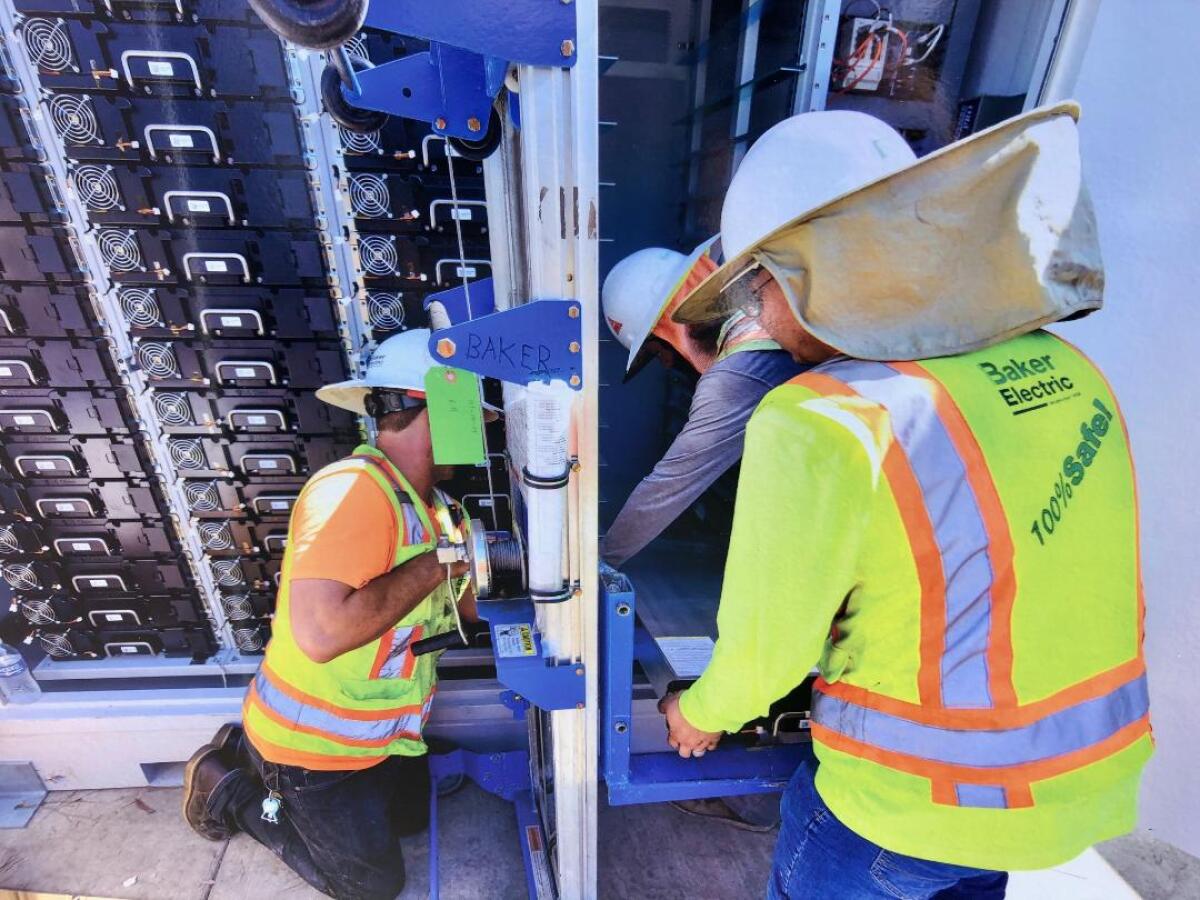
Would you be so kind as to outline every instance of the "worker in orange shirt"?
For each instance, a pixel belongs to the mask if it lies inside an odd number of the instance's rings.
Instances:
[[[404,887],[405,873],[398,837],[423,830],[428,819],[430,780],[423,732],[436,686],[436,654],[413,653],[418,640],[456,629],[459,614],[474,618],[474,600],[465,563],[442,564],[434,549],[439,536],[463,544],[469,526],[456,503],[434,486],[451,472],[435,463],[424,392],[425,374],[436,364],[427,351],[428,330],[414,329],[386,340],[373,355],[363,378],[324,387],[316,395],[325,402],[373,417],[378,431],[375,446],[360,445],[351,456],[322,469],[306,483],[291,516],[271,643],[243,704],[243,728],[228,724],[190,759],[185,772],[184,815],[193,829],[208,839],[222,840],[241,830],[265,845],[315,888],[335,898],[392,898]]]

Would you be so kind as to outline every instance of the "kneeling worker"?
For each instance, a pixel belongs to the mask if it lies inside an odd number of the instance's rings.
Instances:
[[[1140,772],[1152,752],[1145,664],[1136,499],[1128,435],[1106,378],[1082,353],[1039,326],[1100,308],[1104,281],[1095,224],[1082,180],[1074,104],[1029,113],[917,161],[898,132],[876,118],[847,111],[807,113],[773,126],[747,153],[723,200],[722,231],[731,262],[684,302],[676,314],[685,321],[707,321],[728,304],[750,310],[795,358],[820,365],[769,394],[749,421],[712,663],[688,691],[663,699],[671,743],[684,757],[703,752],[800,683],[820,660],[811,718],[816,764],[802,764],[785,792],[769,897],[1003,897],[1008,870],[1051,867],[1135,826]]]
[[[237,758],[241,729],[228,724],[190,759],[185,774],[184,815],[198,834],[217,841],[243,830],[270,849],[315,888],[335,898],[392,898],[404,887],[405,875],[398,837],[424,829],[428,819],[430,780],[422,732],[436,686],[436,654],[413,655],[414,642],[455,628],[455,603],[466,617],[473,617],[474,603],[464,563],[440,564],[433,549],[440,534],[461,541],[466,522],[454,502],[434,486],[451,472],[435,464],[424,393],[425,373],[436,364],[427,351],[428,330],[415,329],[387,339],[374,353],[363,378],[323,387],[316,395],[325,402],[372,416],[378,429],[376,446],[362,445],[349,457],[320,470],[306,484],[292,512],[273,629],[262,667],[248,690],[243,709],[246,757]]]
[[[638,484],[604,536],[600,551],[603,561],[617,568],[656,538],[741,457],[746,423],[765,393],[804,371],[753,319],[737,311],[705,324],[678,325],[670,318],[684,296],[717,268],[713,258],[719,254],[719,238],[712,238],[688,256],[661,247],[637,251],[614,266],[603,284],[602,301],[606,321],[617,340],[629,351],[626,379],[631,377],[656,355],[668,365],[680,358],[699,373],[687,421],[653,471]]]

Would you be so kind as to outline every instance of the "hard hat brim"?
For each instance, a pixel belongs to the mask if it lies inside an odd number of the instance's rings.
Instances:
[[[674,321],[685,324],[705,323],[730,315],[734,310],[733,301],[724,293],[727,287],[748,270],[760,264],[757,257],[764,245],[776,241],[850,198],[870,190],[882,183],[900,178],[915,170],[934,165],[950,154],[961,152],[981,141],[993,139],[997,133],[1010,130],[1015,132],[1029,128],[1032,124],[1066,115],[1078,121],[1081,107],[1075,101],[1066,101],[1025,113],[946,146],[896,171],[840,195],[812,209],[803,211],[791,220],[760,238],[738,255],[728,260],[693,290],[676,309],[672,317]],[[854,355],[851,348],[834,346],[837,350]]]
[[[317,399],[334,406],[348,410],[362,416],[367,415],[365,408],[365,398],[375,386],[368,384],[364,379],[352,379],[319,388],[316,392]],[[490,422],[495,421],[503,414],[503,410],[485,401],[480,403],[485,415],[485,421]]]

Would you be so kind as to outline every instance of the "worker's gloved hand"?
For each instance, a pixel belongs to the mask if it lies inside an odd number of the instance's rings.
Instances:
[[[679,691],[665,695],[658,705],[659,711],[665,715],[668,733],[668,744],[684,758],[703,756],[705,752],[716,748],[722,736],[723,732],[707,732],[696,728],[687,721],[679,707]]]
[[[407,576],[416,579],[422,584],[428,584],[428,592],[432,591],[438,584],[446,580],[449,567],[449,577],[456,578],[466,575],[470,568],[468,563],[464,561],[457,561],[448,565],[440,562],[436,551],[431,550],[407,561],[397,568],[404,571]]]

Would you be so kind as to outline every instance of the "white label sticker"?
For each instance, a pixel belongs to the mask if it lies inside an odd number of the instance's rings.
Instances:
[[[266,425],[268,421],[267,417],[263,415],[252,414],[246,416],[246,422],[250,425]]]
[[[658,646],[678,678],[698,678],[709,664],[713,653],[714,643],[712,639],[706,636],[696,637],[673,637],[656,639]]]
[[[119,622],[123,619],[122,615],[115,613],[109,613],[104,615],[105,620],[111,622]]]
[[[279,468],[278,461],[271,459],[261,459],[257,461],[259,469],[275,469]]]
[[[506,625],[497,625],[495,629],[495,652],[497,656],[506,658],[513,657],[535,656],[536,650],[531,624],[508,624]]]
[[[11,367],[7,366],[0,366],[0,377],[12,377],[13,371]]]
[[[104,588],[108,586],[108,580],[103,578],[96,579],[88,579],[88,586],[95,588]]]
[[[219,317],[219,322],[222,327],[237,327],[241,325],[242,321],[241,317],[235,315],[229,316],[223,316],[225,315]]]
[[[135,654],[139,651],[136,647],[128,646],[122,646],[119,648],[121,653],[126,654]]]
[[[42,471],[52,470],[56,469],[57,465],[55,461],[51,460],[39,460],[35,460],[35,468]]]
[[[185,133],[171,133],[169,137],[170,146],[174,148],[194,148],[195,144],[192,135]]]
[[[242,378],[253,378],[256,376],[257,370],[252,367],[235,367],[235,377]]]
[[[473,219],[473,212],[471,209],[463,208],[453,208],[451,211],[451,215],[453,219],[469,221]]]
[[[93,546],[90,542],[82,541],[72,542],[71,546],[73,550],[86,552],[91,550]]]
[[[285,500],[274,500],[269,503],[270,508],[276,510],[285,510],[289,508],[289,502]]]
[[[471,278],[476,277],[477,272],[474,267],[459,266],[456,270],[458,278]]]
[[[200,212],[207,213],[212,211],[212,206],[209,200],[201,199],[189,199],[186,203],[186,207],[189,212]]]
[[[175,73],[173,65],[169,62],[165,61],[154,61],[152,60],[148,62],[148,68],[151,75],[162,77],[173,77]]]
[[[18,425],[34,425],[36,420],[34,416],[30,415],[18,414],[13,416],[14,423]]]
[[[59,502],[54,504],[55,510],[59,512],[71,512],[75,510],[75,504],[70,502]]]
[[[205,260],[205,269],[207,272],[226,273],[229,271],[228,263],[223,260]]]

